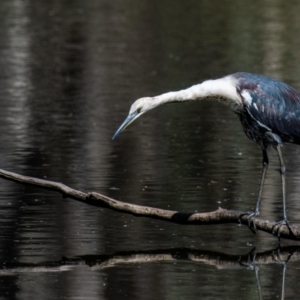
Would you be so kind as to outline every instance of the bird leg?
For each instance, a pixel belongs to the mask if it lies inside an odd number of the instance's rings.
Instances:
[[[279,144],[276,148],[278,153],[280,164],[280,171],[282,183],[282,189],[283,207],[283,220],[287,222],[286,205],[286,192],[285,175],[285,171],[286,169],[283,160],[282,154],[281,152]]]
[[[260,187],[259,189],[257,203],[256,201],[256,206],[254,214],[254,216],[258,216],[260,212],[260,207],[262,195],[263,189],[264,184],[268,167],[269,162],[267,152],[268,148],[263,148],[262,151],[263,151],[262,172]]]
[[[286,206],[286,192],[285,175],[285,171],[286,169],[283,160],[282,154],[280,149],[280,145],[279,144],[276,148],[278,154],[280,165],[280,170],[282,185],[282,189],[283,209],[283,220],[276,222],[273,229],[273,234],[277,234],[277,236],[280,242],[280,230],[281,226],[286,225],[291,232],[293,233],[290,227],[289,223],[287,219]]]
[[[269,147],[262,147],[263,156],[262,167],[262,172],[260,186],[257,200],[255,210],[254,212],[249,212],[240,216],[241,217],[245,215],[249,216],[248,217],[248,227],[249,227],[251,231],[256,232],[256,227],[254,221],[257,216],[259,216],[260,212],[260,207],[263,189],[264,184],[268,167],[269,161],[267,153]]]

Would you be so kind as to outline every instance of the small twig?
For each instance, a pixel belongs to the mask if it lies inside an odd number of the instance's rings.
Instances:
[[[71,198],[78,200],[86,200],[87,196],[87,194],[80,191],[78,191],[69,187],[64,184],[52,181],[45,180],[43,179],[39,179],[34,177],[26,176],[0,169],[0,176],[1,178],[20,183],[41,187],[41,188],[59,192],[63,194],[63,196]]]
[[[206,225],[232,223],[241,224],[248,226],[248,218],[246,213],[241,211],[223,209],[219,208],[215,211],[203,213],[190,213],[167,210],[156,208],[143,206],[122,202],[94,192],[86,193],[70,188],[64,184],[55,182],[22,175],[0,169],[0,177],[12,181],[39,187],[46,189],[60,192],[65,197],[71,198],[79,201],[99,207],[108,208],[120,212],[129,214],[140,217],[145,217],[185,225]],[[300,228],[295,225],[290,225],[290,230],[286,225],[280,226],[280,237],[283,238],[293,240],[300,240]],[[260,230],[272,234],[276,222],[273,222],[259,218],[255,218],[253,221],[257,230]]]

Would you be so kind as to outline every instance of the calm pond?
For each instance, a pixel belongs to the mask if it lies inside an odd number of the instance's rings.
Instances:
[[[126,117],[132,102],[138,98],[185,88],[209,78],[216,78],[239,71],[259,73],[280,79],[300,90],[300,1],[213,0],[185,1],[56,0],[52,1],[2,0],[0,6],[0,160],[2,169],[29,176],[56,181],[85,192],[94,191],[125,202],[187,212],[208,212],[220,207],[248,211],[254,209],[261,173],[261,148],[246,137],[236,115],[227,107],[215,102],[172,104],[157,108],[139,119],[113,141],[111,137]],[[278,299],[283,298],[283,285],[286,299],[298,299],[300,294],[299,251],[300,243],[284,241],[279,252],[276,237],[259,232],[255,236],[247,227],[233,224],[206,226],[183,226],[150,219],[134,217],[63,198],[57,193],[0,179],[0,299]],[[286,145],[283,150],[287,171],[287,204],[289,221],[293,224],[300,224],[300,147]],[[261,216],[274,222],[282,218],[281,184],[276,153],[272,150],[270,154],[270,166],[263,196]]]

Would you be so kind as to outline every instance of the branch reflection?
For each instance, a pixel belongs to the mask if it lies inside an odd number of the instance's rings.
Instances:
[[[59,272],[72,271],[78,266],[85,266],[92,271],[102,271],[108,268],[118,267],[122,265],[152,263],[162,262],[187,261],[204,264],[216,267],[219,270],[226,270],[246,269],[254,271],[257,287],[258,299],[263,299],[263,291],[262,291],[259,271],[261,266],[272,264],[281,264],[283,268],[282,274],[281,295],[282,300],[285,296],[285,287],[287,266],[300,261],[300,246],[288,246],[274,249],[262,252],[256,253],[254,248],[250,253],[242,255],[233,255],[220,252],[183,248],[161,249],[149,251],[142,251],[120,252],[110,255],[87,255],[70,258],[63,258],[58,261],[54,261],[37,264],[27,264],[15,262],[2,264],[0,271],[0,276],[15,276],[21,273],[52,272]]]

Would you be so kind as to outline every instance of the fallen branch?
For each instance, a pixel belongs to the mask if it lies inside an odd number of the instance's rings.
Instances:
[[[63,197],[67,197],[89,204],[99,207],[106,208],[140,217],[145,217],[185,225],[205,225],[230,223],[241,224],[248,226],[248,219],[246,213],[241,211],[223,209],[219,208],[215,211],[203,213],[190,213],[167,210],[144,206],[136,205],[119,201],[95,192],[86,193],[70,188],[64,184],[18,174],[0,169],[0,177],[9,180],[20,183],[27,184],[50,190],[56,191],[62,193]],[[286,225],[282,225],[279,230],[280,237],[283,238],[293,240],[300,240],[300,227],[295,225],[290,225],[291,231]],[[277,223],[259,218],[257,218],[252,221],[258,231],[260,230],[274,235],[274,229]]]

